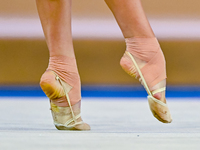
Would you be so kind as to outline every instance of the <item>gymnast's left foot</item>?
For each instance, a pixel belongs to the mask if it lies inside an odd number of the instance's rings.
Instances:
[[[126,72],[133,77],[139,78],[139,80],[141,83],[145,88],[148,94],[148,100],[150,108],[154,116],[155,117],[160,121],[164,123],[170,123],[172,120],[171,115],[166,103],[165,93],[166,85],[166,74],[165,59],[161,49],[158,42],[156,38],[127,38],[126,40],[126,44],[127,48],[125,53],[120,62],[120,64],[125,71]]]

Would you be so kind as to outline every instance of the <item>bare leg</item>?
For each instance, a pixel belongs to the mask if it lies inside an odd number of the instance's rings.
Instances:
[[[147,19],[142,7],[140,0],[105,0],[106,3],[113,13],[120,28],[125,38],[130,38],[134,37],[143,38],[154,38],[155,36]],[[139,66],[143,67],[144,66],[146,62],[135,57],[136,60]],[[162,96],[159,92],[158,94],[155,94],[155,97],[159,99],[161,99],[161,95]],[[153,87],[152,90],[158,88],[158,84],[157,86]],[[164,87],[165,85],[165,80],[163,84],[162,82],[162,87],[164,83]],[[165,103],[165,99],[163,97],[162,99]]]
[[[50,56],[49,65],[46,72],[42,76],[40,81],[40,85],[43,90],[50,100],[52,114],[56,128],[62,130],[89,130],[91,127],[87,124],[82,122],[80,115],[80,111],[81,97],[80,86],[81,86],[79,74],[77,68],[74,52],[72,40],[71,25],[71,0],[36,0],[38,11],[49,50]]]
[[[150,26],[142,7],[140,0],[105,0],[106,3],[113,13],[120,27],[125,38],[136,37],[155,37],[155,36]]]
[[[71,0],[36,0],[37,7],[40,18],[48,47],[49,48],[50,56],[59,55],[63,55],[71,57],[74,57],[74,53],[72,40],[71,27]]]
[[[150,91],[147,90],[148,93],[158,100],[166,104],[165,93],[166,79],[166,75],[165,60],[162,52],[149,23],[143,10],[140,0],[105,0],[108,6],[111,10],[114,15],[119,26],[126,40],[126,44],[127,48],[125,53],[121,60],[120,64],[125,71],[132,76],[136,76],[135,75],[141,79],[141,77],[138,72],[138,70],[134,64],[132,60],[134,59],[139,67],[150,90]],[[171,116],[167,107],[159,106],[155,104],[153,113],[156,118],[161,121],[167,123],[171,122]],[[144,85],[144,82],[141,83]]]

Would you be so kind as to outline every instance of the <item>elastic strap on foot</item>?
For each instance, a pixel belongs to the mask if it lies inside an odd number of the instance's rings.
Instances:
[[[152,100],[157,103],[165,107],[168,107],[166,106],[168,105],[163,102],[157,99],[150,95],[147,97],[149,101]]]
[[[153,91],[152,92],[153,95],[157,93],[158,93],[162,92],[166,90],[166,87],[162,87],[164,88],[157,89]]]
[[[53,71],[56,76],[56,78],[60,83],[63,88],[63,89],[65,93],[66,98],[71,111],[72,117],[73,118],[69,120],[64,124],[68,124],[67,125],[74,121],[76,125],[78,123],[77,120],[79,117],[80,119],[80,114],[76,116],[74,114],[71,104],[68,94],[68,93],[72,88],[70,85],[69,86],[68,91],[66,88],[63,83],[63,82],[55,72]],[[67,83],[64,84],[67,84],[68,85]]]
[[[156,38],[155,37],[151,38],[139,38],[134,37],[130,38],[127,38],[125,39],[126,43],[126,51],[127,51],[132,55],[137,58],[147,63],[141,68],[140,69],[147,84],[150,89],[158,83],[163,80],[166,79],[166,69],[165,59],[159,44]]]
[[[68,127],[77,125],[78,124],[82,124],[84,122],[80,121],[82,122],[75,122],[74,124],[70,125],[68,125],[74,121],[74,119],[72,118],[68,120],[64,125],[64,126]],[[81,117],[81,114],[79,114],[75,116],[75,120],[76,120]]]
[[[150,96],[154,96],[151,94],[151,92],[142,74],[139,67],[136,62],[132,55],[127,51],[125,53],[129,56],[134,64],[134,65],[136,68],[140,77],[147,92]]]

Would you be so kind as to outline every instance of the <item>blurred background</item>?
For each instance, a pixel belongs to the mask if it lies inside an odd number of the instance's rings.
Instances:
[[[95,93],[100,96],[104,92],[105,96],[117,96],[118,91],[129,91],[130,96],[136,95],[141,96],[138,91],[143,91],[142,87],[138,81],[128,76],[119,66],[119,62],[125,50],[125,45],[123,37],[119,28],[116,23],[112,14],[106,5],[103,0],[73,0],[72,19],[72,29],[74,41],[74,46],[80,75],[83,87],[83,96],[93,96],[91,91],[103,91]],[[36,5],[34,0],[0,0],[0,91],[0,96],[22,96],[26,95],[39,96],[43,96],[38,84],[41,76],[47,67],[48,63],[48,51],[38,16]],[[200,8],[200,0],[178,0],[174,1],[164,0],[142,0],[143,6],[152,27],[159,41],[166,58],[167,64],[167,80],[169,92],[168,96],[182,96],[189,91],[190,96],[195,96],[199,97],[200,71],[199,67],[200,61]]]

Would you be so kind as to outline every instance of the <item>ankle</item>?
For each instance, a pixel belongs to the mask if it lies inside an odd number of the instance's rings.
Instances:
[[[156,38],[155,37],[151,38],[141,38],[133,37],[131,38],[127,38],[125,39],[126,45],[126,51],[130,52],[132,55],[140,60],[142,60],[146,62],[150,61],[155,54],[159,51],[160,47],[160,46]]]
[[[68,79],[70,78],[68,77],[75,78],[79,79],[79,75],[78,71],[75,57],[71,57],[59,55],[53,55],[55,56],[51,56],[49,60],[49,64],[47,70],[51,70],[55,72],[62,80],[69,84],[73,84],[70,82],[72,81]]]
[[[77,102],[81,100],[81,86],[80,79],[76,63],[76,59],[71,57],[65,56],[51,56],[49,61],[49,65],[47,69],[47,72],[45,72],[41,79],[41,86],[46,95],[49,97],[52,102],[58,106],[62,107],[69,106],[68,102],[67,101],[67,95],[68,95],[71,105],[73,105],[77,103]],[[66,88],[69,90],[64,90],[64,88]],[[43,77],[46,76],[46,79]],[[48,71],[49,69],[50,73]]]

